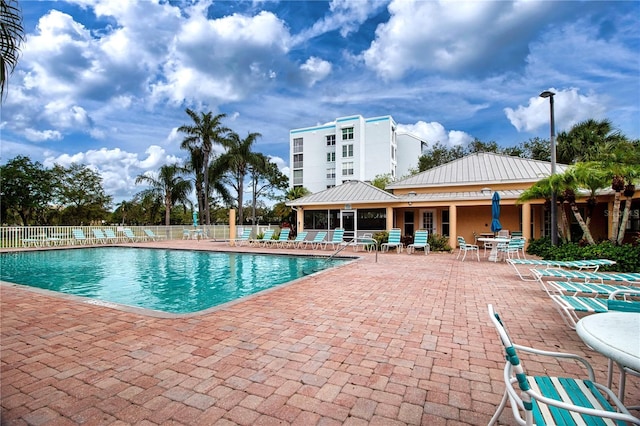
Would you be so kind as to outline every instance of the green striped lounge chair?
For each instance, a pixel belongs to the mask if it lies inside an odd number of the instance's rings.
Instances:
[[[237,246],[241,246],[249,244],[252,230],[251,228],[244,228],[242,233],[240,237],[233,242]]]
[[[344,244],[344,231],[346,231],[342,228],[336,228],[333,232],[332,239],[323,242],[323,248],[326,249],[330,244],[332,248],[334,250],[335,250],[337,245],[339,247]]]
[[[394,228],[389,231],[388,240],[386,243],[381,243],[381,252],[388,252],[390,248],[395,248],[399,254],[401,253],[403,248],[403,244],[401,241],[401,230],[398,228]]]
[[[249,245],[253,246],[253,245],[257,246],[262,245],[266,245],[265,241],[270,241],[275,231],[274,229],[266,229],[261,238],[254,239],[249,241]]]
[[[289,239],[290,232],[290,228],[282,228],[279,234],[277,239],[273,240],[266,241],[264,242],[265,246],[267,245],[275,247],[282,247],[286,244]]]
[[[574,354],[546,351],[512,343],[500,317],[495,311],[492,305],[488,305],[490,319],[495,327],[506,354],[506,361],[503,375],[506,389],[501,401],[488,426],[495,424],[509,402],[517,425],[575,425],[620,424],[625,423],[640,426],[640,419],[633,416],[613,392],[607,387],[596,382],[593,368],[586,359]],[[531,376],[526,373],[517,352],[526,352],[537,358],[555,358],[557,363],[565,361],[584,367],[585,377],[557,377],[549,375]],[[544,365],[553,365],[541,359]]]
[[[311,246],[312,249],[320,248],[322,245],[326,237],[328,232],[326,231],[318,231],[313,239],[314,240],[305,240],[300,243],[300,247],[304,248],[305,249],[310,246]]]
[[[302,243],[304,242],[308,233],[307,231],[303,231],[298,233],[297,234],[295,238],[295,239],[287,241],[286,246],[288,248],[300,248]]]

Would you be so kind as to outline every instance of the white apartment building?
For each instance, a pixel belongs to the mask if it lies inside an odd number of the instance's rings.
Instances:
[[[365,118],[359,115],[338,118],[334,121],[323,125],[294,129],[290,131],[290,187],[304,187],[314,193],[354,180],[371,181],[377,176],[388,174],[394,179],[406,176],[411,168],[416,168],[427,142],[407,133],[398,133],[396,123],[391,116]]]

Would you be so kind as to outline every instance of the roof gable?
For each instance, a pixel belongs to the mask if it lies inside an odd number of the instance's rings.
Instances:
[[[549,162],[497,154],[481,152],[483,153],[475,153],[425,171],[389,185],[388,189],[435,186],[445,185],[449,186],[517,182],[535,182],[551,174],[551,163]],[[563,173],[568,166],[556,164],[556,173]]]
[[[290,201],[285,204],[290,205],[301,205],[324,204],[347,203],[374,203],[392,201],[397,201],[397,197],[368,183],[360,181],[349,181],[340,185]]]

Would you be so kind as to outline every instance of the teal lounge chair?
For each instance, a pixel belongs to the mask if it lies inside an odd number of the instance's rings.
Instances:
[[[339,248],[340,246],[345,244],[344,239],[344,231],[346,231],[342,228],[336,228],[333,232],[332,239],[324,242],[322,247],[326,250],[329,245],[331,245],[332,249],[335,250],[337,245]]]
[[[268,244],[268,245],[278,247],[284,247],[289,238],[290,230],[291,232],[290,228],[285,228],[281,229],[277,240],[269,240],[264,242],[265,246]]]
[[[241,235],[238,239],[232,240],[235,245],[237,246],[241,246],[249,244],[252,231],[252,229],[250,228],[244,228],[242,233]]]
[[[319,231],[315,236],[313,240],[305,240],[300,243],[299,247],[301,247],[305,249],[309,246],[313,249],[319,248],[323,243],[327,235],[327,231]]]
[[[151,240],[152,241],[157,241],[162,239],[166,237],[155,234],[152,230],[148,229],[144,229],[144,233],[146,234],[147,238]]]
[[[517,424],[524,425],[562,424],[566,425],[585,424],[606,424],[602,420],[606,418],[620,420],[614,424],[622,423],[640,425],[640,419],[632,416],[617,396],[606,386],[596,383],[593,368],[586,359],[574,354],[546,351],[516,344],[512,342],[503,324],[502,320],[494,310],[492,305],[488,305],[490,319],[495,327],[506,354],[506,361],[503,375],[506,388],[500,404],[489,422],[489,426],[495,424],[509,402]],[[555,377],[546,374],[538,376],[528,376],[517,352],[527,352],[526,360],[533,359],[541,365],[549,365],[567,362],[574,368],[569,371],[584,371],[584,377]],[[582,423],[578,423],[571,415],[581,417]],[[545,362],[553,358],[553,362]],[[558,371],[562,371],[561,367],[557,367]]]
[[[415,252],[416,248],[423,249],[426,256],[430,250],[430,246],[428,242],[428,231],[424,230],[419,230],[415,232],[414,239],[414,243],[407,245],[407,254],[411,254]]]
[[[462,261],[464,261],[468,252],[470,252],[475,253],[478,261],[480,261],[479,256],[479,249],[478,245],[472,244],[468,244],[466,243],[464,238],[460,236],[457,237],[457,238],[459,249],[458,255],[457,255],[456,259],[459,258],[460,254],[464,252],[464,254],[462,258]]]
[[[94,236],[94,240],[98,243],[105,244],[108,242],[108,238],[105,235],[102,230],[98,229],[92,229],[92,232]]]
[[[117,236],[113,230],[109,229],[105,229],[104,232],[105,235],[108,241],[115,243],[119,242],[121,238]]]
[[[394,228],[389,231],[388,242],[381,244],[381,252],[387,252],[391,248],[396,248],[397,252],[401,253],[403,248],[403,244],[401,241],[401,230],[398,228]]]
[[[301,245],[305,240],[308,233],[307,231],[302,231],[297,234],[295,239],[294,240],[290,240],[286,243],[286,247],[289,248],[300,248]]]
[[[73,237],[75,241],[82,245],[89,243],[90,241],[85,235],[82,229],[73,229],[72,232]]]
[[[136,236],[131,229],[127,228],[126,227],[123,231],[127,240],[128,240],[131,242],[141,241],[143,237]]]
[[[249,245],[253,246],[254,245],[258,246],[259,245],[266,245],[265,241],[269,241],[272,237],[275,231],[275,230],[271,229],[267,229],[264,233],[262,237],[263,238],[259,238],[252,240],[249,241]]]

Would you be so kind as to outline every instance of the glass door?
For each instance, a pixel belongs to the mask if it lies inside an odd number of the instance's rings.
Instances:
[[[344,235],[344,239],[347,241],[351,241],[355,236],[355,211],[351,210],[341,210],[341,227],[345,230]]]

